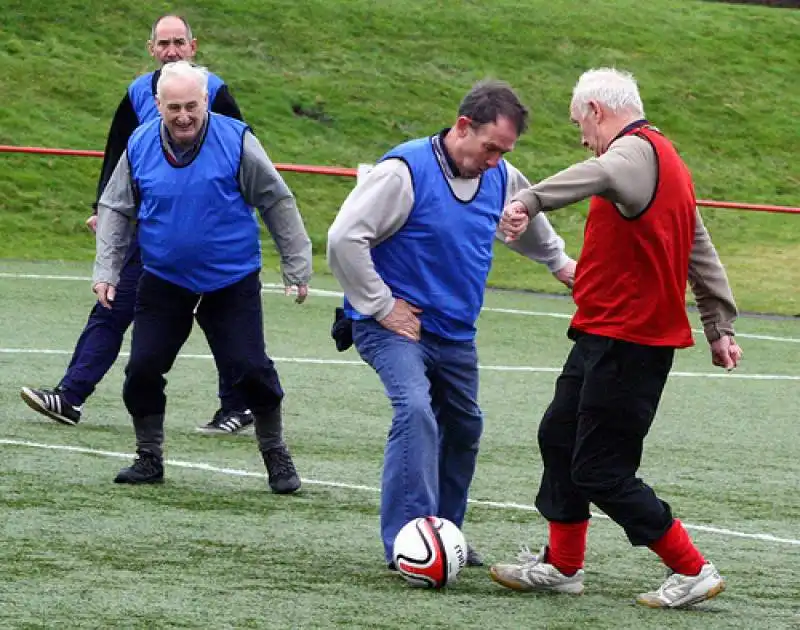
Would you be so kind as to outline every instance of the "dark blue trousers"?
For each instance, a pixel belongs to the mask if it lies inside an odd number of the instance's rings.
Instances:
[[[591,501],[622,527],[633,545],[651,545],[665,534],[673,522],[671,506],[657,497],[653,489],[636,476],[641,461],[644,440],[650,428],[673,361],[674,352],[672,348],[646,346],[589,334],[570,332],[575,342],[556,384],[555,395],[541,422],[538,432],[538,441],[544,468],[535,506],[548,521],[571,523],[589,520]]]
[[[70,404],[80,406],[91,396],[97,386],[114,364],[120,352],[125,333],[133,321],[137,290],[142,271],[142,265],[138,241],[135,236],[127,252],[116,290],[116,297],[111,309],[105,308],[98,302],[94,305],[85,327],[76,344],[69,366],[59,385]],[[227,377],[220,371],[219,380],[219,396],[223,411],[241,411],[246,408],[242,400],[234,392]]]
[[[393,407],[393,417],[385,449],[381,496],[381,531],[387,562],[391,561],[394,541],[400,529],[411,519],[430,515],[445,518],[461,528],[465,516],[469,489],[475,470],[483,419],[477,400],[479,382],[477,353],[474,341],[452,341],[424,332],[418,343],[391,332],[371,319],[353,322],[353,339],[360,356],[378,373]]]
[[[223,289],[200,295],[144,271],[141,277],[136,301],[130,358],[125,370],[126,375],[123,391],[123,399],[130,414],[135,418],[164,414],[166,403],[166,376],[190,333],[195,318],[204,332],[220,372],[228,377],[233,394],[258,416],[267,416],[279,406],[283,397],[283,391],[273,363],[266,353],[263,328],[261,285],[258,271]]]

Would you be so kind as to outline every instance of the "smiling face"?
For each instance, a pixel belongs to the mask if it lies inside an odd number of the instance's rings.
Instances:
[[[512,151],[518,138],[517,127],[509,118],[499,115],[496,121],[475,126],[470,118],[460,115],[454,128],[456,140],[451,151],[451,155],[457,166],[461,177],[468,178],[477,177],[490,168],[496,167],[504,154]]]
[[[173,16],[167,16],[160,20],[156,26],[154,39],[148,41],[148,49],[151,55],[158,60],[162,66],[167,63],[183,60],[191,61],[195,56],[197,44],[195,39],[191,39],[186,26],[180,18]]]
[[[156,99],[159,111],[170,135],[177,144],[187,146],[192,144],[197,138],[201,131],[207,110],[207,96],[201,84],[193,76],[173,76],[161,86],[160,92]]]

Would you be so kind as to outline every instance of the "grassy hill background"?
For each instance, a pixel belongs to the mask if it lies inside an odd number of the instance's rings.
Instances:
[[[633,0],[554,2],[545,0],[441,3],[433,0],[378,1],[374,0],[201,0],[176,4],[148,0],[133,2],[6,0],[0,38],[0,144],[102,149],[113,112],[130,80],[152,67],[144,46],[154,17],[175,10],[189,18],[199,42],[198,60],[226,79],[246,116],[276,162],[350,166],[373,160],[399,141],[437,131],[452,121],[459,98],[477,80],[491,75],[512,82],[533,112],[532,128],[509,158],[532,179],[540,179],[586,156],[566,115],[572,86],[581,72],[591,66],[612,65],[633,71],[639,80],[648,116],[673,139],[694,173],[699,198],[800,205],[800,169],[796,166],[800,136],[795,117],[800,108],[800,12],[720,3]],[[0,154],[0,258],[92,260],[94,243],[82,225],[93,199],[100,160]],[[729,271],[740,305],[745,309],[800,314],[800,217],[707,209],[703,214]],[[353,183],[350,179],[288,174],[314,242],[317,273],[323,273],[326,229]],[[497,286],[553,291],[559,288],[545,271],[500,248],[491,283]],[[573,255],[579,253],[585,205],[550,215]],[[325,122],[294,114],[293,105],[326,113]]]

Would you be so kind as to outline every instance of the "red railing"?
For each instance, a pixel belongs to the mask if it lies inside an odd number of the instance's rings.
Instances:
[[[800,214],[800,207],[794,207],[773,205],[715,201],[698,199],[697,204],[704,207],[778,213]],[[63,149],[32,147],[22,147],[7,145],[0,145],[0,153],[21,153],[45,155],[86,157],[103,158],[103,151]],[[329,167],[308,165],[280,164],[276,163],[275,166],[279,171],[347,177],[356,177],[357,169],[345,167]]]

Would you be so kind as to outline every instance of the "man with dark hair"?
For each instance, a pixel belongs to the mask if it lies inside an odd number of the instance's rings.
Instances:
[[[328,233],[328,261],[345,292],[345,313],[352,322],[352,336],[359,354],[378,374],[395,411],[386,446],[382,481],[381,528],[386,559],[391,569],[394,539],[402,526],[412,518],[433,515],[445,518],[462,527],[484,421],[478,405],[478,368],[475,334],[502,208],[512,195],[529,185],[523,175],[503,159],[526,127],[528,113],[508,84],[491,80],[477,84],[462,101],[454,126],[432,136],[407,142],[389,151],[348,196]],[[526,238],[511,244],[518,252],[544,264],[567,286],[571,286],[575,263],[564,252],[564,244],[546,220],[538,218]],[[480,557],[470,548],[467,564],[480,565]]]
[[[261,255],[258,224],[252,213],[257,207],[278,248],[287,292],[296,287],[298,303],[306,299],[311,271],[311,245],[293,196],[258,141],[243,122],[207,111],[207,71],[183,60],[165,65],[157,86],[157,101],[161,117],[136,129],[100,200],[93,289],[106,308],[114,298],[125,251],[137,219],[143,269],[137,293],[131,352],[122,395],[135,429],[137,459],[117,474],[115,483],[160,483],[164,478],[163,451],[166,399],[164,378],[189,335],[195,316],[223,373],[230,375],[235,392],[253,412],[256,436],[273,492],[286,495],[300,489],[300,481],[282,435],[281,405],[284,393],[275,367],[265,351],[260,279]]]
[[[120,352],[124,336],[133,319],[136,290],[142,270],[138,241],[135,234],[126,255],[118,284],[114,303],[108,308],[96,303],[80,336],[66,372],[57,386],[52,390],[23,387],[20,395],[32,409],[66,425],[76,425],[81,419],[82,406],[115,362]],[[156,86],[161,69],[140,76],[132,82],[118,107],[109,131],[96,196],[99,200],[134,130],[141,125],[159,117],[155,99]],[[181,60],[193,61],[198,46],[188,23],[182,16],[163,15],[154,22],[147,46],[151,55],[160,65]],[[211,421],[198,428],[206,432],[234,433],[252,424],[253,417],[224,374],[219,374],[220,407]],[[241,120],[241,112],[224,82],[214,74],[208,74],[209,107],[211,111]],[[95,231],[97,202],[93,204],[95,212],[87,221],[87,225]]]

